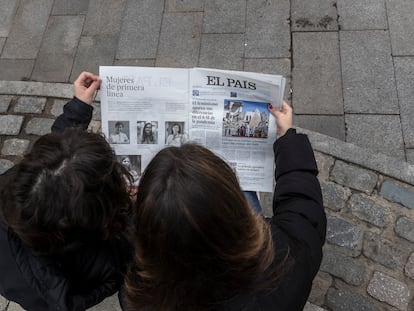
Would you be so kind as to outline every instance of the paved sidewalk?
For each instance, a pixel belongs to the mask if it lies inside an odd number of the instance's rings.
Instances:
[[[123,65],[185,67],[199,66],[283,74],[289,78],[292,96],[287,89],[286,97],[291,100],[296,113],[295,124],[414,163],[414,18],[414,2],[410,0],[211,0],[70,0],[0,0],[0,80],[24,80],[48,82],[70,82],[83,70],[98,72],[98,65]]]

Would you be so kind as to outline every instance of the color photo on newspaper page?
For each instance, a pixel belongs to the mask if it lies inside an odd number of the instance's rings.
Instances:
[[[223,131],[223,137],[257,138],[262,139],[268,137],[269,121],[269,116],[268,103],[247,101],[243,100],[225,99],[224,102]]]

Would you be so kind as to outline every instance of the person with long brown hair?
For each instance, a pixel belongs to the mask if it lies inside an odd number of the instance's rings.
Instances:
[[[276,183],[273,205],[274,216],[269,222],[253,211],[244,196],[234,172],[226,162],[205,148],[195,144],[185,144],[180,147],[169,147],[160,151],[148,165],[141,179],[135,207],[131,237],[134,242],[134,259],[127,272],[121,304],[127,310],[173,311],[206,310],[302,310],[310,293],[312,282],[320,266],[326,229],[326,217],[324,212],[320,185],[316,177],[318,170],[312,149],[307,137],[292,129],[292,109],[284,102],[280,111],[269,105],[270,112],[276,117],[279,137],[274,146],[276,169],[275,173]]]

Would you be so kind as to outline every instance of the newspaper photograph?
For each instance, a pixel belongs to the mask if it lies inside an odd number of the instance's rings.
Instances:
[[[114,150],[119,160],[134,175],[134,185],[138,185],[141,174],[156,153],[163,148],[171,146],[179,146],[187,142],[197,143],[206,147],[224,159],[233,169],[237,175],[243,190],[267,192],[273,192],[273,175],[274,169],[273,144],[276,139],[276,124],[267,107],[269,103],[280,108],[286,80],[282,76],[256,73],[199,68],[186,69],[176,68],[131,67],[101,66],[99,74],[102,80],[101,95],[102,131]]]

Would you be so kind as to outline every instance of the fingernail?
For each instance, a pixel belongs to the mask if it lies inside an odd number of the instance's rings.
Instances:
[[[272,104],[268,104],[268,108],[271,109],[273,108]]]

